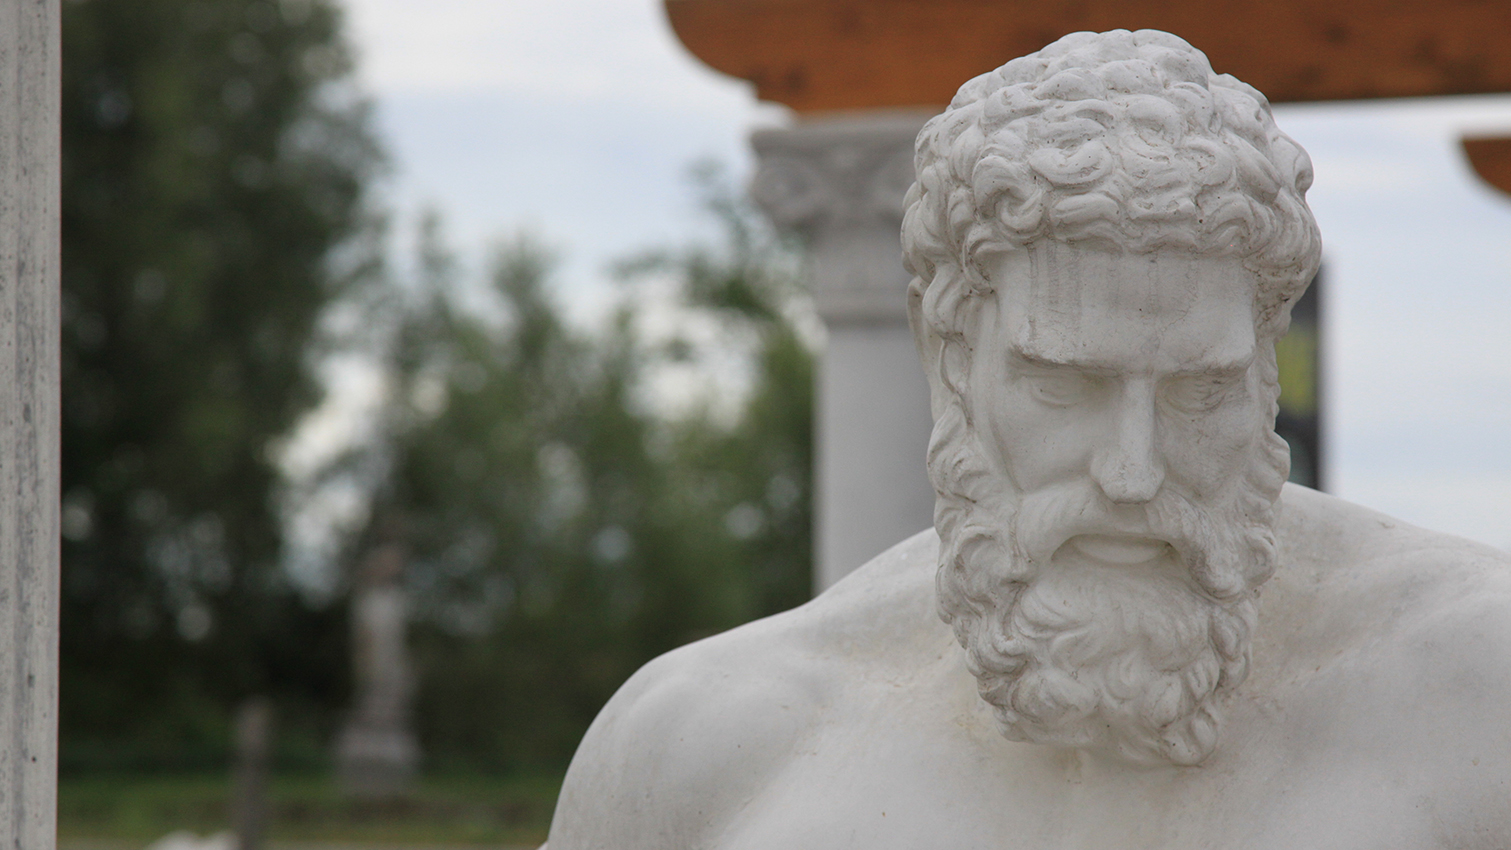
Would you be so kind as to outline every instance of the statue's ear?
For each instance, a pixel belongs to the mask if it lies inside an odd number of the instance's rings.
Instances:
[[[926,285],[920,278],[914,277],[908,288],[907,309],[910,326],[926,378],[929,384],[931,413],[936,421],[946,405],[945,390],[942,384],[940,370],[940,360],[942,356],[943,340],[933,329],[923,314],[923,302]]]

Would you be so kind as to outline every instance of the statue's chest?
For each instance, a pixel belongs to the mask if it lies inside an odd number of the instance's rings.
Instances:
[[[1289,776],[1202,775],[1200,767],[1175,779],[1153,773],[1141,781],[1125,776],[1107,780],[1066,770],[1066,760],[1014,745],[974,753],[951,744],[928,748],[880,734],[867,742],[837,739],[798,755],[764,792],[753,798],[729,823],[716,847],[722,850],[840,850],[847,847],[868,850],[972,850],[1179,850],[1200,848],[1374,850],[1384,847],[1439,847],[1410,796],[1370,780],[1306,767]],[[1028,752],[1025,758],[1002,758],[1003,752]]]

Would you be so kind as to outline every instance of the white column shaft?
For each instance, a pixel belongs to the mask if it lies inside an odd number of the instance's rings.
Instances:
[[[880,113],[807,120],[793,129],[758,132],[753,141],[761,164],[751,192],[777,226],[802,233],[807,242],[814,297],[828,332],[827,347],[820,360],[816,402],[815,589],[821,591],[886,548],[932,523],[933,493],[925,474],[925,455],[932,422],[926,385],[906,319],[906,288],[910,277],[901,265],[899,235],[904,196],[913,179],[912,143],[927,116],[915,113]]]

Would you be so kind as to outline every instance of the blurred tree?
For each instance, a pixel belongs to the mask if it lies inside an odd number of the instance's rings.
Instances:
[[[601,335],[588,336],[566,324],[546,292],[550,258],[529,240],[515,240],[498,250],[491,281],[500,321],[459,307],[455,272],[431,221],[422,236],[420,285],[406,294],[389,353],[392,399],[386,413],[385,476],[374,501],[374,525],[402,515],[413,555],[407,581],[416,596],[420,734],[431,766],[499,771],[532,766],[563,767],[588,724],[617,686],[645,661],[678,645],[804,602],[810,587],[811,352],[800,329],[804,302],[793,257],[722,184],[708,178],[708,202],[725,231],[721,245],[646,255],[623,269],[632,292]],[[659,281],[678,293],[667,305],[679,328],[701,323],[713,330],[711,345],[744,349],[744,368],[716,376],[724,386],[748,379],[748,391],[735,394],[733,417],[719,415],[715,399],[674,414],[649,389],[654,372],[700,359],[700,348],[681,334],[646,334],[646,295]]]
[[[277,569],[281,536],[271,494],[278,477],[269,448],[318,397],[308,369],[319,316],[332,300],[366,276],[374,228],[364,212],[363,190],[379,165],[364,106],[343,83],[350,67],[335,8],[326,0],[76,0],[63,5],[63,445],[62,762],[65,768],[131,758],[159,762],[192,753],[222,754],[231,704],[251,692],[273,692],[290,705],[337,704],[346,663],[339,611],[307,611]]]

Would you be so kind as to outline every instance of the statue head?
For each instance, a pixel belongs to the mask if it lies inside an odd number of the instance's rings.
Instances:
[[[1016,740],[1105,749],[1137,762],[1196,764],[1216,747],[1221,697],[1246,676],[1259,587],[1275,569],[1274,506],[1289,467],[1288,449],[1272,429],[1279,396],[1274,346],[1319,262],[1320,240],[1304,196],[1312,177],[1306,152],[1276,128],[1264,96],[1228,75],[1214,75],[1204,54],[1166,32],[1077,33],[969,82],[920,135],[903,228],[905,263],[916,276],[909,291],[910,315],[932,388],[935,428],[928,455],[940,536],[939,603],[1006,735]]]

